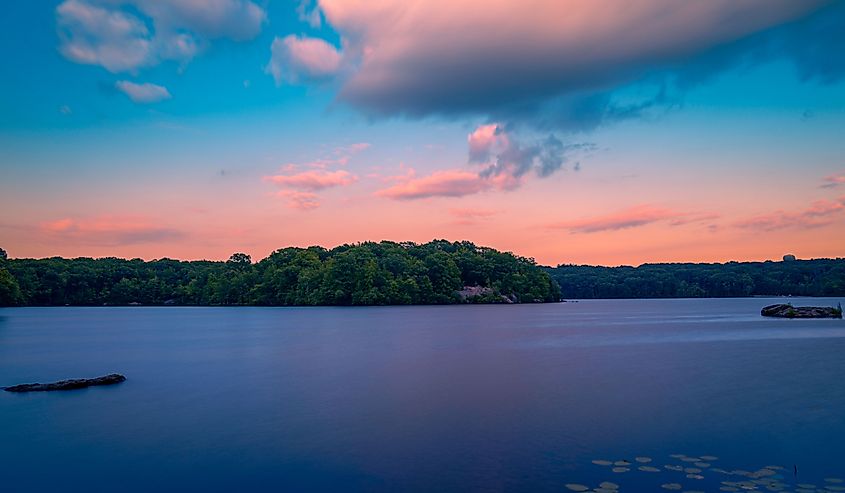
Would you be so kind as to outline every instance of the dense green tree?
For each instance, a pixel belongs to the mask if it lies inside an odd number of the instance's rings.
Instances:
[[[166,259],[145,262],[139,259],[89,258],[6,259],[0,256],[0,305],[82,305],[165,304],[192,305],[360,305],[435,304],[469,302],[549,302],[564,298],[623,298],[751,296],[758,295],[845,296],[845,259],[822,259],[805,261],[708,264],[647,264],[637,267],[605,267],[562,265],[555,268],[539,268],[533,260],[464,242],[433,241],[425,244],[383,242],[342,245],[330,250],[320,247],[280,249],[255,264],[246,254],[235,254],[226,262],[198,261],[188,262]],[[483,287],[482,294],[465,300],[457,293],[465,286]]]
[[[21,286],[17,300],[26,305],[114,305],[136,304],[223,305],[369,305],[477,302],[520,302],[555,301],[560,298],[556,283],[532,260],[463,242],[439,240],[424,244],[384,242],[343,245],[330,250],[320,247],[280,249],[255,264],[247,254],[235,253],[226,262],[159,260],[149,262],[111,258],[99,259],[82,258],[18,259],[9,262],[10,272]],[[464,300],[457,293],[465,286],[483,286],[490,292],[483,298]]]
[[[21,300],[21,295],[18,283],[12,275],[4,268],[0,268],[0,306],[12,306],[18,304]]]
[[[251,265],[252,261],[251,256],[247,254],[243,253],[233,253],[230,257],[227,263],[231,265],[241,266],[245,267]]]
[[[785,295],[802,296],[845,296],[845,259],[817,259],[813,260],[793,260],[781,262],[730,262],[723,264],[645,264],[638,267],[601,267],[578,265],[561,265],[546,270],[559,285],[564,298],[645,298],[777,296]]]
[[[17,281],[7,269],[7,254],[5,250],[0,247],[0,306],[10,306],[15,305],[22,301],[19,285]]]

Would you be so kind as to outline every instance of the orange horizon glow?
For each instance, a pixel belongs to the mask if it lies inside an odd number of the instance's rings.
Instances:
[[[237,251],[261,260],[278,248],[380,241],[464,240],[534,259],[541,264],[636,265],[659,262],[775,261],[790,253],[804,259],[845,257],[845,65],[830,62],[842,54],[845,3],[783,0],[708,1],[632,0],[620,9],[617,0],[448,1],[328,0],[286,3],[57,0],[53,3],[13,2],[14,18],[33,19],[11,26],[4,47],[11,75],[0,80],[0,246],[13,258],[74,257],[172,258],[224,260]]]

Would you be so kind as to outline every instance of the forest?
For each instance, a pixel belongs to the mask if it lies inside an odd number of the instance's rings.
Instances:
[[[257,263],[244,253],[236,253],[226,261],[198,261],[85,258],[10,259],[0,248],[0,306],[212,305],[306,306],[311,305],[373,305],[554,302],[562,299],[784,296],[845,296],[845,259],[826,259],[753,262],[644,264],[638,267],[608,267],[581,265],[538,266],[534,260],[465,242],[434,241],[425,244],[384,242],[369,242],[326,249],[318,246],[280,249]],[[481,287],[467,293],[464,287]]]
[[[562,297],[568,299],[613,298],[676,298],[699,297],[798,296],[845,296],[845,259],[832,259],[796,260],[753,262],[644,264],[638,267],[604,267],[581,265],[561,265],[546,269],[561,288]]]
[[[131,260],[115,258],[84,258],[8,259],[4,250],[0,256],[0,305],[38,306],[167,305],[255,305],[278,306],[325,305],[378,305],[553,302],[560,299],[559,286],[533,260],[464,242],[437,240],[425,244],[384,242],[368,242],[329,249],[318,247],[280,249],[257,263],[244,253],[233,254],[228,261]],[[460,292],[465,286],[480,287],[469,296]]]

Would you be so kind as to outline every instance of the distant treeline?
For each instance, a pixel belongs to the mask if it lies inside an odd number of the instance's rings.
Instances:
[[[578,265],[563,265],[546,269],[560,286],[563,297],[577,299],[602,298],[666,298],[689,297],[742,297],[763,295],[824,296],[845,296],[845,259],[818,259],[814,260],[792,260],[780,262],[731,262],[723,264],[645,264],[638,267],[602,267]]]
[[[376,305],[524,302],[549,302],[561,299],[620,298],[733,297],[764,295],[823,296],[845,296],[845,259],[828,259],[706,264],[645,264],[638,267],[602,267],[578,265],[539,268],[533,260],[464,242],[437,240],[425,244],[382,242],[339,246],[330,250],[320,247],[281,249],[255,264],[248,255],[236,253],[227,261],[130,260],[114,258],[90,258],[6,259],[6,252],[0,249],[0,306],[107,305]],[[479,286],[483,288],[461,292],[467,286]]]
[[[114,258],[91,259],[87,258],[8,259],[0,248],[0,305],[46,306],[65,305],[368,305],[443,304],[470,302],[516,303],[557,301],[560,297],[559,287],[533,260],[464,242],[437,240],[425,244],[382,242],[339,246],[330,250],[320,247],[281,249],[255,264],[248,255],[236,253],[227,261],[130,260]],[[479,286],[485,289],[472,290],[473,296],[459,293],[466,286]]]

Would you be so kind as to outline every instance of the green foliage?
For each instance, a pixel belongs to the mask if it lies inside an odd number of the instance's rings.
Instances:
[[[371,305],[442,304],[468,302],[503,302],[503,296],[519,302],[555,302],[561,297],[557,284],[533,260],[463,242],[438,240],[425,244],[383,242],[343,245],[330,250],[320,247],[279,249],[259,262],[253,263],[248,255],[236,252],[227,262],[158,260],[148,262],[113,258],[96,259],[84,258],[15,259],[7,262],[9,270],[20,286],[18,301],[26,305],[122,305],[132,303],[148,305],[168,304],[187,305]],[[464,300],[456,293],[465,286],[480,286],[492,289],[493,294],[483,299]]]
[[[7,269],[0,267],[0,306],[12,306],[18,304],[21,300],[21,294],[19,286],[14,277],[9,273]]]
[[[8,263],[6,251],[0,247],[0,306],[12,306],[18,304],[21,300],[21,294],[19,286],[16,280],[6,268]]]
[[[233,253],[227,262],[229,264],[242,266],[246,266],[251,265],[252,261],[250,255],[242,253]]]
[[[845,296],[845,259],[818,259],[814,260],[792,260],[784,262],[731,262],[724,264],[647,264],[637,267],[603,267],[563,265],[546,270],[559,283],[564,298],[586,299],[593,298],[652,298],[707,297],[782,296]]]

